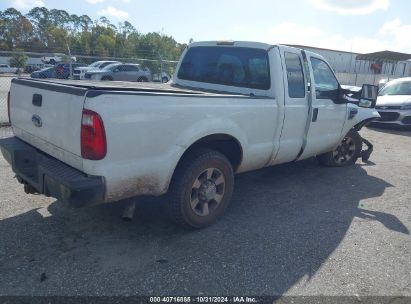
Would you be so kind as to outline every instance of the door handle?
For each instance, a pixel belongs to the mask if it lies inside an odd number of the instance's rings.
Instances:
[[[40,94],[33,94],[32,100],[32,104],[35,106],[40,107],[42,106],[42,95]]]
[[[318,108],[314,108],[313,111],[312,122],[316,122],[317,121],[318,113]]]

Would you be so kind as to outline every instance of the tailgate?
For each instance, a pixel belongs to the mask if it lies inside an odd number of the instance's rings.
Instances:
[[[20,138],[39,149],[68,164],[76,168],[82,169],[80,139],[82,110],[87,89],[50,82],[45,82],[26,79],[13,79],[10,91],[10,113],[13,130],[16,136]]]

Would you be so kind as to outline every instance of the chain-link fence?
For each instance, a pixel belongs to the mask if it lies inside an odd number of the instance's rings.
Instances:
[[[13,77],[17,77],[14,75],[0,75],[0,127],[6,125],[8,125],[8,115],[7,100],[7,96],[10,88],[11,80]]]
[[[99,57],[90,56],[76,56],[71,63],[71,72],[70,69],[70,64],[64,64],[57,65],[57,78],[70,78],[83,80],[89,78],[95,80],[114,80],[137,81],[169,82],[173,75],[178,61],[163,60],[162,58],[156,59],[134,58]],[[100,77],[94,77],[93,72],[105,70],[107,71],[107,75]],[[114,66],[117,64],[117,68]]]
[[[47,78],[70,79],[76,78],[76,69],[87,67],[91,70],[96,70],[106,68],[109,63],[135,64],[140,69],[151,75],[150,80],[155,81],[160,81],[169,80],[172,76],[178,61],[164,59],[166,57],[159,54],[155,56],[151,55],[150,58],[138,57],[110,57],[88,56],[58,53],[15,52],[9,51],[0,51],[0,73],[15,74],[28,74],[35,78]],[[97,66],[96,62],[107,62],[107,64]],[[131,77],[131,81],[138,81]],[[39,71],[43,71],[41,74]]]
[[[1,127],[0,128],[0,139],[4,138],[11,137],[13,133],[12,134],[12,130],[10,126],[3,126]]]
[[[128,81],[142,81],[167,82],[171,79],[178,61],[166,60],[159,54],[149,59],[145,58],[131,57],[126,58],[106,57],[70,55],[59,53],[12,52],[6,51],[0,51],[0,126],[8,125],[7,94],[10,88],[11,80],[15,77],[27,77],[47,79],[71,79],[80,81],[89,80],[87,79],[98,81],[103,80],[107,81],[111,80]]]

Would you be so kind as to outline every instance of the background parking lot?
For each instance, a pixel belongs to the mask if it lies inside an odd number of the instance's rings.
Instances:
[[[231,206],[222,220],[210,228],[198,231],[185,231],[170,224],[164,216],[161,199],[143,199],[139,205],[136,218],[131,222],[122,222],[120,204],[114,204],[84,209],[74,209],[50,198],[24,194],[22,187],[14,178],[9,165],[0,156],[0,295],[260,295],[411,295],[410,191],[409,187],[411,132],[365,129],[361,133],[375,144],[375,151],[369,163],[343,168],[322,168],[312,159],[236,176],[236,188]],[[2,128],[1,136],[8,136],[11,130]]]

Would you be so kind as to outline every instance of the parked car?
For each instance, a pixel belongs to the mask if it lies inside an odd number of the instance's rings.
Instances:
[[[85,67],[76,68],[73,73],[73,78],[77,80],[84,79],[85,79],[85,75],[87,71],[100,70],[111,64],[118,63],[122,63],[118,61],[97,61]]]
[[[24,71],[25,73],[29,73],[29,74],[35,71],[42,70],[40,69],[44,68],[44,65],[43,64],[39,65],[41,64],[29,64],[25,66]]]
[[[56,54],[49,56],[45,56],[41,57],[41,61],[46,64],[53,64],[60,63],[63,59],[66,56],[63,54]],[[71,57],[72,61],[74,61],[75,62],[77,60],[75,56]]]
[[[374,107],[378,91],[376,86],[363,85],[360,101],[355,105],[346,99],[334,73],[324,58],[315,53],[286,46],[249,42],[197,42],[189,45],[183,53],[172,81],[168,84],[99,83],[86,81],[80,87],[76,81],[34,81],[30,79],[13,79],[9,98],[11,122],[15,137],[0,140],[1,151],[27,193],[40,193],[77,206],[83,206],[147,195],[160,196],[166,194],[169,214],[176,223],[192,228],[203,228],[221,217],[230,202],[234,187],[234,174],[317,156],[322,165],[339,167],[353,165],[361,154],[363,141],[358,132],[367,122],[379,117]],[[128,64],[110,66],[107,76],[120,72],[119,66],[137,66]],[[102,79],[104,72],[90,75]]]
[[[376,104],[376,108],[381,116],[378,120],[374,121],[372,125],[379,126],[396,126],[403,129],[411,129],[411,76],[406,78],[401,78],[390,81],[380,90]]]
[[[94,70],[86,72],[85,79],[97,80],[110,81],[128,81],[147,82],[152,80],[151,72],[148,70],[143,68],[138,64],[126,64],[116,63],[107,66],[101,70]]]
[[[54,66],[50,67],[47,67],[37,71],[32,72],[30,76],[32,77],[30,78],[43,78],[41,79],[50,78],[56,78],[56,71],[54,67]]]
[[[0,73],[18,73],[18,71],[19,69],[15,67],[11,67],[7,64],[0,64]]]
[[[57,65],[49,67],[44,68],[38,71],[35,71],[31,73],[31,77],[34,78],[51,78],[68,79],[70,75],[70,64],[57,64]],[[76,67],[80,67],[84,65],[80,64],[71,64],[73,69]]]
[[[56,77],[61,79],[65,79],[69,78],[70,74],[70,64],[64,63],[66,64],[60,63],[62,64],[57,64],[55,67],[56,73]],[[72,62],[71,66],[73,74],[74,76],[74,71],[77,67],[78,68],[87,66],[85,64],[73,63]]]

